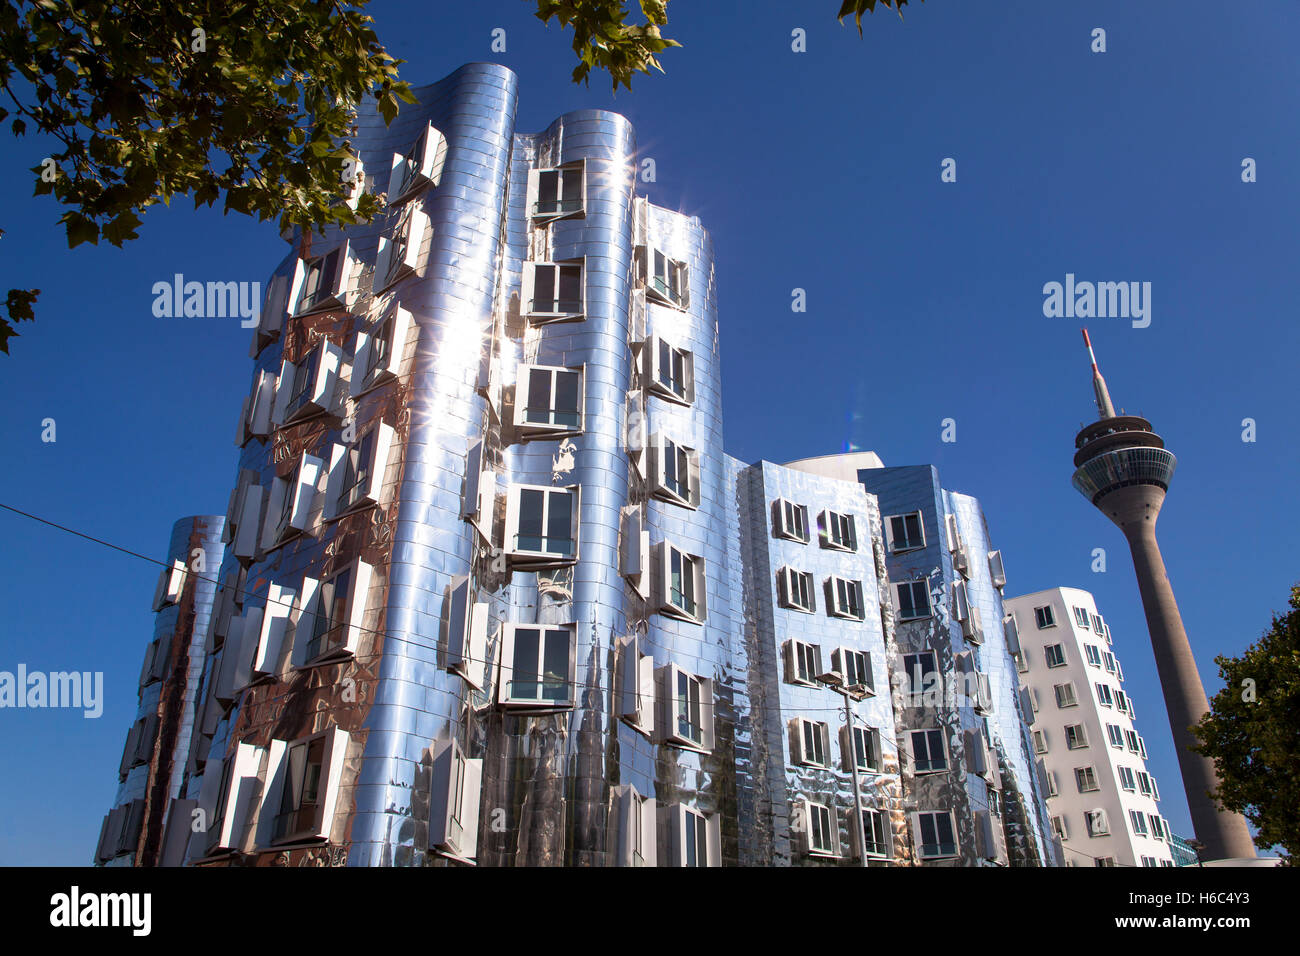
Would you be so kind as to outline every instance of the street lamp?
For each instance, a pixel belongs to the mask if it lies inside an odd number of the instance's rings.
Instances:
[[[866,688],[859,684],[845,685],[841,675],[832,671],[817,676],[816,680],[844,698],[844,718],[850,752],[850,764],[852,775],[854,816],[852,828],[854,832],[860,865],[864,867],[868,867],[862,812],[857,757],[856,737],[854,733],[851,701],[860,701],[867,695]]]

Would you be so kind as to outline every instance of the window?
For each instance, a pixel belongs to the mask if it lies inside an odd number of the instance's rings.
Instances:
[[[889,854],[885,815],[877,809],[863,809],[860,815],[862,832],[864,839],[865,852],[868,857],[887,858]]]
[[[1089,627],[1090,620],[1089,613],[1086,608],[1075,606],[1072,608],[1075,621],[1077,625],[1085,629]]]
[[[777,499],[773,504],[773,532],[775,536],[806,543],[810,539],[807,507],[784,499]]]
[[[672,259],[660,250],[652,246],[646,246],[641,249],[641,265],[644,284],[648,299],[680,309],[687,308],[689,296],[689,278],[686,263]]]
[[[713,705],[713,681],[690,673],[675,665],[668,665],[661,669],[669,724],[666,735],[667,741],[687,748],[709,752],[713,745],[714,710]]]
[[[919,773],[939,772],[947,770],[946,747],[942,730],[935,729],[912,731],[909,736],[914,772]]]
[[[472,860],[476,857],[481,801],[482,759],[468,759],[459,744],[445,737],[431,751],[432,765],[430,797],[428,848],[459,860]]]
[[[1158,867],[1158,862],[1156,858],[1151,856],[1143,855],[1141,858],[1141,865],[1144,867]]]
[[[351,395],[355,397],[393,378],[397,375],[410,332],[414,324],[410,312],[395,304],[388,308],[371,331],[358,333],[350,390]]]
[[[1149,797],[1152,794],[1151,779],[1149,775],[1144,771],[1137,772],[1137,783],[1141,793]]]
[[[304,454],[285,478],[276,478],[272,485],[262,543],[263,551],[270,550],[294,534],[305,530],[316,499],[316,485],[324,467],[324,461],[311,455]]]
[[[1124,734],[1128,750],[1133,753],[1140,753],[1140,749],[1138,736],[1135,731],[1125,729]]]
[[[272,411],[274,403],[277,375],[264,370],[258,372],[252,391],[243,403],[236,440],[236,444],[243,447],[251,437],[265,438],[270,435]]]
[[[644,359],[646,364],[645,375],[649,389],[654,394],[678,404],[691,405],[694,400],[693,356],[690,351],[672,346],[665,339],[655,336],[647,341],[644,353]]]
[[[1122,749],[1124,745],[1124,738],[1122,729],[1119,725],[1108,723],[1106,725],[1108,740],[1111,746],[1117,748]]]
[[[1156,839],[1163,840],[1165,837],[1162,820],[1158,814],[1148,814],[1152,836]]]
[[[1065,728],[1066,740],[1068,749],[1082,749],[1088,746],[1086,733],[1084,725],[1079,724],[1077,725],[1067,725]]]
[[[1050,668],[1060,667],[1066,664],[1065,654],[1063,645],[1058,644],[1044,646],[1044,655],[1046,664]]]
[[[584,314],[583,265],[579,263],[525,262],[523,272],[523,286],[521,294],[521,311],[525,316],[545,322],[566,319],[579,318]]]
[[[826,767],[830,766],[830,741],[828,723],[795,718],[790,721],[791,758],[794,763],[807,766]]]
[[[801,798],[803,820],[802,825],[802,840],[804,852],[810,855],[831,857],[839,855],[838,826],[835,817],[826,805]]]
[[[487,655],[487,636],[489,604],[474,601],[469,575],[460,575],[452,579],[444,609],[447,625],[447,643],[446,670],[459,675],[474,688],[483,690]]]
[[[1088,766],[1075,769],[1075,773],[1077,789],[1081,793],[1095,791],[1099,789],[1099,787],[1094,767]]]
[[[160,573],[153,604],[153,609],[158,612],[165,606],[177,603],[180,599],[186,574],[185,564],[181,559],[175,559],[169,567],[165,567]]]
[[[548,366],[524,365],[519,367],[516,391],[514,425],[524,435],[545,435],[578,433],[582,430],[583,412],[583,370]]]
[[[698,507],[700,503],[700,469],[698,452],[662,435],[655,435],[651,441],[651,471],[653,478],[652,491],[656,498],[692,508]]]
[[[371,565],[357,560],[322,580],[305,577],[302,592],[302,606],[295,627],[294,662],[295,666],[306,666],[325,660],[354,653],[359,643],[366,606],[366,600],[373,573]]]
[[[395,435],[394,429],[380,420],[371,425],[351,444],[335,444],[332,449],[326,492],[325,519],[332,520],[366,506],[378,504],[388,461]]]
[[[1116,867],[1117,865],[1114,857],[1100,857],[1095,859],[1095,867]]]
[[[777,575],[779,604],[784,607],[811,613],[815,610],[814,584],[811,572],[802,572],[787,567],[779,569]]]
[[[809,686],[818,686],[817,677],[823,673],[821,665],[820,646],[796,640],[789,640],[783,646],[787,682]]]
[[[918,549],[925,547],[925,539],[922,512],[918,511],[908,514],[888,516],[885,521],[889,550],[894,553]]]
[[[1108,836],[1110,832],[1107,815],[1104,809],[1085,810],[1085,819],[1087,832],[1090,837]]]
[[[431,232],[430,220],[423,211],[411,205],[402,210],[391,235],[381,235],[379,239],[373,283],[373,291],[379,293],[408,275],[419,272],[423,247]]]
[[[614,813],[618,828],[618,843],[617,848],[619,865],[631,867],[654,867],[657,861],[655,814],[655,800],[641,796],[632,786],[625,785],[612,788]]]
[[[1117,767],[1121,788],[1127,791],[1136,791],[1136,782],[1133,770],[1130,767],[1124,766]]]
[[[263,806],[272,813],[269,833],[259,824],[258,843],[262,845],[310,839],[329,839],[332,827],[335,805],[349,738],[348,734],[335,727],[325,732],[292,742],[272,740],[270,750],[267,794]]]
[[[915,832],[919,834],[918,847],[918,855],[923,860],[957,856],[957,848],[951,811],[926,811],[915,814],[914,819]]]
[[[1046,732],[1042,730],[1037,730],[1032,733],[1034,749],[1037,754],[1044,754],[1048,752],[1048,746]]]
[[[669,865],[681,867],[712,867],[721,865],[721,848],[719,818],[717,814],[707,814],[681,804],[665,808],[661,812],[667,825],[668,835]]]
[[[1094,667],[1101,667],[1101,654],[1099,648],[1094,645],[1088,644],[1084,644],[1085,657],[1087,664]]]
[[[1051,816],[1050,823],[1053,833],[1062,841],[1068,840],[1068,826],[1064,816]]]
[[[1054,688],[1058,708],[1067,708],[1074,707],[1078,705],[1075,688],[1072,682],[1065,682],[1067,683],[1055,685]]]
[[[1115,688],[1113,694],[1116,708],[1119,712],[1128,714],[1132,717],[1130,704],[1125,692],[1117,688]]]
[[[342,352],[338,345],[323,339],[297,363],[282,362],[272,413],[272,421],[279,427],[316,415],[332,411],[335,407],[338,375],[342,362]]]
[[[684,552],[675,546],[665,542],[660,544],[661,582],[660,609],[670,616],[693,623],[702,623],[707,616],[705,566],[703,557]]]
[[[502,627],[501,673],[498,688],[498,701],[507,706],[562,708],[572,707],[574,700],[574,671],[576,631],[573,625],[545,626],[539,625],[507,624]]]
[[[1103,683],[1097,682],[1095,686],[1098,701],[1102,706],[1109,707],[1113,707],[1113,699],[1110,687]]]
[[[1055,620],[1053,608],[1049,605],[1035,608],[1035,616],[1038,629],[1043,629],[1055,626]]]
[[[486,457],[484,441],[476,441],[467,451],[461,513],[463,517],[472,524],[484,540],[493,545],[493,530],[496,508],[496,475]]]
[[[650,592],[651,566],[651,552],[649,531],[644,528],[644,518],[639,508],[624,512],[622,522],[621,573],[629,582],[638,596],[643,600],[648,599]]]
[[[894,585],[899,623],[929,617],[931,613],[928,585],[925,579],[906,581]]]
[[[171,634],[154,640],[147,647],[138,686],[143,687],[156,682],[164,680],[167,675],[171,646]]]
[[[841,728],[841,750],[845,772],[851,772],[853,768],[850,760],[856,761],[857,770],[861,772],[878,773],[881,768],[879,729],[868,727],[852,726],[852,745],[846,746],[848,734],[847,728]]]
[[[1022,649],[1020,652],[1012,655],[1015,662],[1018,673],[1023,674],[1029,672],[1028,652]]]
[[[822,547],[837,550],[855,552],[857,548],[855,522],[853,516],[827,510],[820,513],[818,518],[820,543]]]
[[[854,696],[874,694],[874,677],[870,653],[845,647],[839,647],[832,651],[832,664],[831,671],[844,687]]]
[[[935,654],[931,650],[914,654],[903,655],[904,674],[909,686],[909,694],[915,696],[938,686],[939,678]]]
[[[1104,668],[1111,673],[1115,673],[1116,669],[1116,662],[1112,653],[1108,651],[1103,653]]]
[[[1004,588],[1006,584],[1006,578],[1001,552],[996,550],[989,552],[988,557],[990,569],[990,578],[994,587],[1000,590]]]
[[[435,186],[439,184],[448,149],[447,141],[444,134],[428,123],[421,135],[405,153],[394,154],[392,164],[388,192],[388,203],[394,204],[411,197],[418,190],[428,185]]]
[[[1092,616],[1092,627],[1095,633],[1104,637],[1105,631],[1104,623],[1100,615],[1094,614]]]
[[[631,726],[647,736],[653,734],[654,726],[656,696],[654,661],[653,656],[641,652],[641,639],[635,635],[621,640],[621,665],[619,674],[621,698],[620,716]]]
[[[1031,704],[1032,711],[1036,714],[1040,710],[1039,696],[1036,688],[1028,688]]]
[[[1142,812],[1135,810],[1130,810],[1129,815],[1134,834],[1138,836],[1149,836],[1146,818]]]
[[[555,168],[530,170],[527,197],[528,215],[532,218],[550,220],[584,214],[584,169],[581,163]]]
[[[576,560],[578,550],[579,486],[563,488],[540,486],[512,485],[507,504],[506,527],[506,551],[517,566],[541,567],[568,564]]]
[[[345,306],[352,266],[348,243],[344,242],[329,252],[301,262],[297,269],[298,293],[294,314],[300,315],[320,309],[332,307],[341,308]]]
[[[1118,680],[1123,681],[1124,677],[1122,667],[1118,659],[1115,659],[1115,672]]]
[[[828,612],[831,616],[858,620],[862,620],[864,616],[863,589],[861,581],[847,579],[832,575],[826,582]]]
[[[1148,778],[1152,791],[1151,795],[1154,800],[1159,801],[1160,797],[1158,786],[1155,778],[1152,776]]]
[[[1055,797],[1059,796],[1059,792],[1057,776],[1054,771],[1048,771],[1047,776],[1047,792],[1049,797]]]

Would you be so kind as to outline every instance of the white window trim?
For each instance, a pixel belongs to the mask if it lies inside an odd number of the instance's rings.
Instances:
[[[352,656],[359,646],[368,605],[370,587],[374,578],[374,567],[367,562],[357,559],[322,578],[304,577],[299,612],[294,624],[293,667],[304,669]],[[349,571],[347,599],[341,621],[334,623],[333,630],[343,629],[342,639],[333,640],[315,655],[309,657],[308,653],[317,618],[323,611],[320,602],[323,596],[322,586]]]
[[[520,313],[535,325],[582,319],[586,314],[586,287],[588,275],[585,258],[569,260],[527,261],[523,263],[520,299]],[[544,311],[532,308],[536,297],[536,272],[539,267],[552,267],[556,270],[554,291],[558,294],[561,269],[575,267],[579,269],[579,298],[577,310],[555,311]],[[551,305],[561,304],[553,297],[549,300]]]
[[[856,735],[860,734],[866,737],[871,755],[875,757],[876,767],[859,763],[857,770],[859,774],[878,774],[883,772],[883,756],[880,743],[880,732],[878,728],[854,724],[851,728],[843,726],[839,729],[842,768],[845,773],[852,773],[852,764],[857,760]]]
[[[381,293],[407,276],[420,273],[426,241],[431,237],[432,229],[429,217],[413,204],[405,207],[400,214],[391,234],[382,234],[378,242],[373,287],[374,294]],[[401,260],[394,259],[395,250],[399,247],[398,238],[400,234],[403,238]]]
[[[778,605],[784,608],[808,614],[816,613],[815,583],[811,572],[802,571],[786,566],[777,570]],[[801,589],[796,586],[796,579],[807,585],[808,605],[800,604],[797,595]]]
[[[481,787],[483,768],[483,758],[467,758],[464,751],[454,739],[444,738],[431,747],[431,777],[427,844],[429,849],[441,855],[466,863],[473,863],[477,855],[478,831],[481,820]]]
[[[638,255],[641,273],[641,284],[649,301],[682,311],[688,309],[690,296],[689,290],[690,272],[687,261],[674,258],[655,245],[647,243],[638,248]],[[669,291],[660,288],[656,285],[652,274],[654,258],[656,251],[662,256],[668,270],[679,270],[679,299],[674,299]]]
[[[648,392],[658,397],[675,404],[687,407],[694,405],[695,394],[694,355],[690,350],[674,346],[658,335],[649,337],[643,349],[644,373]],[[680,395],[662,382],[661,355],[661,342],[668,347],[671,357],[678,354],[682,355],[683,376],[686,381],[682,383],[684,394]]]
[[[656,544],[659,587],[658,608],[661,613],[688,623],[701,624],[707,620],[707,573],[703,556],[693,554],[666,540]],[[693,578],[694,599],[696,609],[694,613],[672,602],[671,575],[671,560],[674,550],[690,562]]]
[[[819,543],[822,548],[849,553],[856,553],[858,549],[858,540],[855,515],[825,509],[818,514]],[[840,518],[847,519],[849,539],[847,543],[842,543],[835,540],[831,534],[832,518]],[[841,523],[835,522],[837,527]]]
[[[632,785],[622,785],[611,788],[612,809],[611,818],[616,830],[616,839],[612,842],[616,849],[618,865],[626,867],[655,867],[657,863],[657,822],[658,814],[656,801],[652,798],[643,796]]]
[[[838,679],[840,686],[845,688],[851,695],[859,699],[875,695],[875,672],[871,652],[866,650],[842,645],[833,649],[831,655],[831,674]],[[862,674],[868,678],[867,682],[849,682],[848,668],[846,663],[850,655],[862,657]]]
[[[990,579],[994,587],[1000,591],[1004,589],[1007,582],[1005,569],[1001,551],[999,550],[988,551],[987,557],[990,573]]]
[[[530,220],[548,222],[564,219],[585,217],[587,177],[584,160],[554,166],[529,169],[526,197],[526,215]],[[558,195],[563,196],[565,180],[576,173],[581,183],[579,208],[572,210],[555,210],[544,212],[537,210],[541,174],[555,171],[559,178]]]
[[[926,545],[926,537],[923,512],[918,509],[917,511],[886,515],[882,522],[885,532],[887,550],[892,554],[897,554],[924,549]],[[916,516],[920,535],[919,543],[906,543],[902,546],[896,545],[893,527],[893,518],[900,518],[905,519],[912,516]]]
[[[426,124],[425,128],[412,144],[407,153],[394,153],[391,167],[388,192],[388,204],[393,205],[411,197],[425,187],[439,185],[448,150],[448,144],[445,136],[431,124]],[[409,163],[407,157],[414,154],[415,163]]]
[[[467,452],[461,515],[466,520],[476,529],[485,542],[491,542],[496,508],[496,489],[497,477],[494,470],[486,465],[484,442],[480,440],[472,445]]]
[[[697,450],[671,438],[662,433],[655,433],[650,439],[650,455],[651,493],[655,498],[693,509],[698,508],[701,500],[700,481],[700,458]],[[668,458],[667,447],[669,443],[685,453],[687,468],[687,495],[683,497],[679,491],[669,486],[666,475]]]
[[[340,789],[345,758],[350,738],[348,733],[336,727],[291,741],[272,739],[268,752],[265,794],[258,814],[256,844],[262,848],[330,838]],[[309,746],[316,738],[325,738],[319,785],[322,791],[318,804],[318,814],[313,828],[277,838],[273,836],[276,818],[279,813],[290,767],[290,752],[294,746]]]
[[[469,575],[461,575],[453,578],[447,593],[445,612],[447,627],[447,649],[445,669],[460,676],[471,686],[480,691],[485,687],[487,661],[489,604],[476,601]]]
[[[505,528],[505,553],[513,566],[530,568],[564,566],[576,563],[578,559],[580,540],[581,510],[581,490],[579,485],[553,486],[511,484],[508,491]],[[552,552],[523,549],[518,546],[519,526],[522,495],[524,491],[542,492],[546,494],[544,515],[549,515],[550,503],[553,496],[563,494],[571,496],[570,540],[572,544],[571,554],[560,554]],[[547,523],[544,516],[543,524],[544,530]]]
[[[535,711],[554,711],[571,709],[575,704],[576,658],[576,627],[573,623],[550,624],[506,623],[500,627],[500,668],[497,691],[497,702],[508,709],[527,709]],[[566,697],[559,700],[513,697],[510,690],[514,669],[514,652],[516,636],[518,630],[537,630],[543,632],[542,640],[539,644],[539,664],[545,657],[544,634],[548,631],[565,631],[568,637],[567,674],[564,679]]]
[[[829,804],[813,801],[801,795],[799,811],[802,816],[801,849],[807,856],[826,858],[837,858],[841,856],[839,836],[839,820],[837,815]],[[830,845],[822,847],[813,845],[813,823],[814,813],[824,821]]]
[[[721,850],[720,819],[718,813],[706,813],[679,803],[659,809],[660,823],[666,822],[667,826],[663,827],[668,865],[678,867],[686,867],[686,848],[683,834],[688,816],[702,818],[705,824],[706,844],[704,848],[706,866],[713,867],[721,865]]]
[[[356,398],[398,376],[408,339],[415,324],[409,311],[393,302],[368,332],[358,332],[350,385],[350,396]],[[374,345],[385,326],[390,326],[388,355],[380,362],[371,367],[371,355]]]
[[[925,810],[912,812],[911,816],[917,856],[919,860],[933,860],[957,858],[960,854],[960,844],[952,812],[948,810]],[[921,817],[927,815],[944,815],[948,817],[953,837],[953,853],[926,854],[922,852],[922,839]]]
[[[395,439],[395,429],[380,420],[372,423],[359,433],[354,444],[359,447],[367,436],[374,434],[365,483],[358,486],[355,499],[344,507],[340,507],[340,498],[344,491],[350,447],[342,444],[334,444],[331,450],[324,508],[324,519],[328,522],[380,503],[388,461]]]
[[[861,580],[847,578],[836,575],[831,575],[826,580],[827,616],[843,619],[861,621],[865,619],[865,590]],[[847,585],[849,590],[856,594],[859,605],[859,612],[855,613],[849,608],[841,607],[839,597],[839,585],[842,582]]]
[[[651,556],[650,533],[644,526],[644,519],[639,507],[623,514],[622,529],[621,560],[621,574],[631,585],[638,596],[645,600],[649,599],[651,572]]]
[[[180,599],[183,589],[187,572],[184,562],[180,559],[175,559],[169,567],[165,567],[160,573],[153,602],[153,610],[156,612],[169,605],[176,604]]]
[[[271,422],[277,427],[283,427],[322,414],[336,412],[337,382],[343,364],[341,347],[322,337],[297,364],[283,361],[277,383]],[[293,409],[289,408],[298,366],[310,362],[310,384],[300,405]]]
[[[831,768],[833,759],[831,753],[829,723],[822,721],[815,721],[800,717],[789,720],[791,760],[794,764],[819,768]],[[805,735],[810,728],[819,741],[823,752],[821,761],[817,759],[816,755],[808,752]]]
[[[661,723],[661,736],[664,742],[683,749],[703,753],[711,753],[714,745],[715,725],[714,680],[692,673],[675,664],[669,664],[659,668],[660,684],[657,700],[662,702],[660,709]],[[700,741],[698,742],[678,731],[677,717],[679,697],[677,688],[679,675],[683,675],[699,684],[700,708]]]
[[[808,506],[783,498],[778,498],[773,501],[773,533],[776,537],[808,544],[810,538],[809,522],[810,518]],[[786,514],[787,506],[802,516],[803,530],[801,535],[797,529],[787,527],[788,522]]]
[[[786,683],[813,688],[820,686],[816,678],[821,673],[821,649],[819,645],[796,639],[791,639],[783,642],[782,649]],[[809,651],[814,665],[811,669],[814,673],[807,679],[800,677],[801,648]]]
[[[340,245],[297,262],[289,300],[294,302],[293,315],[299,316],[329,309],[346,309],[351,288],[351,280],[355,267],[349,241],[345,240]],[[322,278],[322,284],[317,291],[317,299],[307,304],[302,301],[309,269],[308,264],[319,260],[323,263],[335,250],[339,252],[333,272]]]
[[[268,552],[278,547],[293,536],[306,530],[317,499],[317,485],[325,463],[320,459],[304,453],[287,477],[274,479],[270,492],[265,525],[261,545],[263,551]]]
[[[570,367],[525,364],[517,366],[513,424],[519,434],[530,437],[545,437],[582,434],[586,419],[585,398],[586,364]],[[527,421],[527,397],[533,371],[549,373],[551,401],[547,411],[553,413],[558,373],[574,373],[578,374],[578,421],[576,425],[557,423],[540,423]]]
[[[620,717],[630,726],[648,738],[653,737],[657,700],[654,657],[642,652],[641,638],[634,635],[620,639],[619,644],[620,652],[618,679],[619,683]]]

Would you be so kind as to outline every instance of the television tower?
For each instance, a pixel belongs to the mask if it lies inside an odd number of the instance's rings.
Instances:
[[[1100,419],[1077,434],[1073,486],[1120,528],[1129,543],[1196,837],[1204,846],[1205,859],[1254,858],[1255,847],[1243,816],[1221,810],[1208,794],[1220,786],[1212,760],[1189,749],[1197,740],[1191,729],[1208,711],[1208,704],[1156,538],[1155,525],[1177,461],[1145,418],[1116,414],[1086,331],[1082,333],[1092,362],[1093,384]]]

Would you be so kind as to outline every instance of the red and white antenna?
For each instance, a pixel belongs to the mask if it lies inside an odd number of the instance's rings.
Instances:
[[[1108,391],[1106,383],[1099,370],[1095,355],[1092,347],[1087,329],[1085,327],[1082,331],[1084,342],[1087,347],[1093,371],[1093,384],[1097,406],[1102,419],[1115,417],[1115,412]]]

